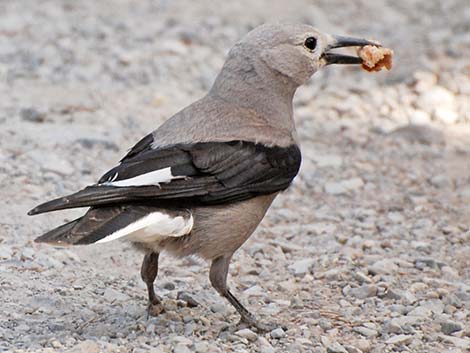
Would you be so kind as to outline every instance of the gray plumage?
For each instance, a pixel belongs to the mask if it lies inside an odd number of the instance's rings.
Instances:
[[[141,272],[148,289],[150,306],[160,306],[160,300],[154,291],[153,284],[158,271],[158,257],[163,250],[177,256],[196,255],[211,261],[210,281],[218,292],[230,301],[241,315],[242,320],[259,329],[264,329],[227,289],[226,280],[230,258],[254,231],[279,192],[287,188],[299,170],[300,155],[294,121],[292,100],[297,87],[305,83],[319,69],[331,63],[360,64],[362,59],[333,53],[329,49],[345,46],[379,45],[365,40],[322,34],[310,25],[261,25],[233,47],[221,71],[207,95],[179,112],[136,144],[117,166],[104,175],[98,182],[76,193],[47,202],[31,210],[29,215],[76,207],[91,207],[84,216],[57,228],[40,237],[35,241],[57,244],[80,244],[103,243],[116,239],[127,239],[146,253]]]

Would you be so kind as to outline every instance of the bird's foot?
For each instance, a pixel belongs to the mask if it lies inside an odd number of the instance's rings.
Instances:
[[[149,301],[149,303],[147,309],[147,319],[151,316],[157,316],[165,311],[165,309],[162,303],[161,298],[157,297],[156,297],[152,299],[154,300]]]

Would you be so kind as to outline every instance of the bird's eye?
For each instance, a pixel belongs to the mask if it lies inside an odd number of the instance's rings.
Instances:
[[[305,40],[304,45],[307,49],[308,49],[312,51],[314,50],[317,44],[317,41],[315,37],[309,37]]]

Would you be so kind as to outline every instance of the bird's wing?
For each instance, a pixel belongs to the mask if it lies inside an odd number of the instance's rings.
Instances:
[[[190,144],[179,144],[155,149],[151,148],[151,138],[147,137],[142,140],[122,159],[120,164],[102,176],[97,184],[88,187],[74,194],[47,202],[31,210],[29,214],[35,214],[68,208],[110,205],[118,203],[139,202],[151,203],[155,205],[162,201],[185,201],[198,204],[217,204],[245,200],[258,195],[274,193],[286,189],[298,172],[301,160],[300,149],[295,145],[288,147],[271,147],[244,141],[216,142],[205,142]]]

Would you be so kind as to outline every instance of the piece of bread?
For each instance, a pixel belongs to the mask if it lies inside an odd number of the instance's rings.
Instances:
[[[393,51],[387,48],[369,45],[368,45],[358,49],[358,56],[363,59],[362,68],[369,72],[374,71],[381,71],[382,67],[384,67],[389,71],[392,67],[392,61]]]

